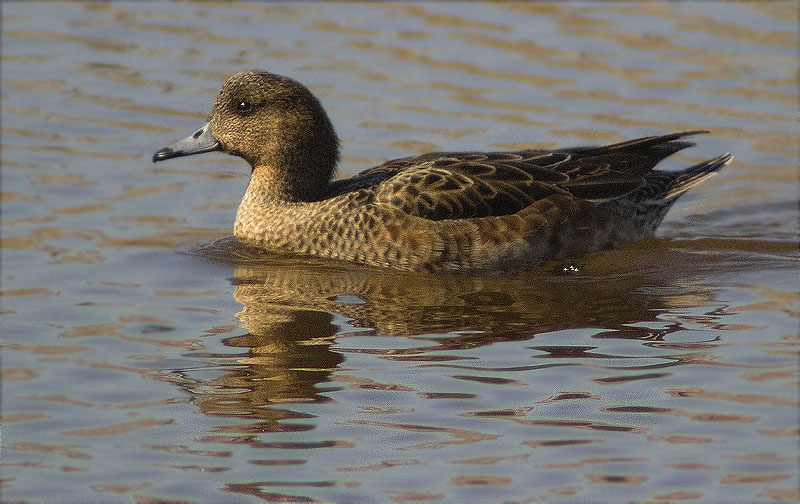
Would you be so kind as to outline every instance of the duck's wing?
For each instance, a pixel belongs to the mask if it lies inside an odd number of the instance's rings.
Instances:
[[[685,132],[659,137],[649,137],[602,147],[585,147],[552,151],[530,150],[515,152],[469,153],[431,153],[423,156],[393,160],[341,182],[338,190],[345,192],[369,187],[376,204],[394,207],[412,215],[434,220],[507,215],[515,213],[543,198],[557,194],[598,202],[619,198],[637,189],[644,181],[644,175],[665,157],[693,144],[676,140],[682,137],[700,132]]]

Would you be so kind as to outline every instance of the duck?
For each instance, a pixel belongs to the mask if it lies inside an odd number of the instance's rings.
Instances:
[[[205,124],[186,138],[162,148],[153,154],[153,162],[217,151],[243,158],[251,167],[250,180],[237,211],[233,231],[235,239],[249,247],[275,253],[336,260],[389,269],[418,272],[489,273],[529,270],[551,260],[572,260],[591,252],[617,247],[651,237],[675,201],[689,189],[712,176],[734,158],[730,152],[679,171],[653,170],[661,160],[694,144],[685,138],[710,132],[703,130],[682,131],[606,145],[547,150],[436,152],[390,160],[348,178],[334,179],[339,158],[339,139],[323,106],[310,90],[296,80],[270,72],[253,70],[235,73],[220,88]]]

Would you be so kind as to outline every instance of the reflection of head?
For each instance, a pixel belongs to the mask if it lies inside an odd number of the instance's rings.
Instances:
[[[240,416],[259,422],[258,429],[262,431],[279,431],[291,429],[291,425],[277,422],[297,417],[296,413],[285,409],[268,407],[276,404],[322,400],[316,385],[326,381],[331,373],[343,360],[343,355],[328,350],[337,328],[332,324],[332,316],[326,312],[309,310],[295,310],[265,305],[249,304],[238,315],[249,332],[243,335],[227,338],[222,342],[227,346],[241,348],[243,352],[232,358],[233,362],[226,362],[226,373],[208,383],[211,387],[209,393],[198,396],[195,404],[208,415]]]

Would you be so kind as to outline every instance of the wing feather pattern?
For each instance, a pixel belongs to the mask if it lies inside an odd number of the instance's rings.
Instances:
[[[416,157],[396,159],[361,173],[350,179],[332,182],[331,190],[332,195],[369,187],[374,194],[375,203],[394,207],[408,214],[432,220],[471,218],[514,214],[542,199],[555,194],[568,195],[594,202],[614,200],[633,192],[645,183],[645,176],[664,158],[693,144],[678,139],[703,131],[690,131],[655,137],[648,137],[601,147],[583,147],[553,151],[529,150],[514,152],[435,152]]]

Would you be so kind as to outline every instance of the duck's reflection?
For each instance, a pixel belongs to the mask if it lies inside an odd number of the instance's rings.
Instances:
[[[337,339],[353,335],[352,327],[358,329],[357,334],[402,337],[396,348],[387,348],[385,340],[378,349],[363,349],[390,359],[439,361],[463,358],[447,352],[507,341],[533,339],[539,333],[575,328],[596,328],[596,336],[656,340],[681,327],[676,323],[646,324],[656,320],[661,309],[682,305],[697,306],[708,298],[701,288],[677,288],[676,272],[685,277],[685,268],[664,268],[664,264],[681,264],[678,252],[655,248],[647,250],[627,249],[587,259],[584,268],[593,274],[564,275],[554,273],[553,265],[518,277],[476,277],[433,275],[413,275],[298,260],[274,259],[239,264],[231,281],[235,286],[234,297],[244,308],[237,314],[248,334],[225,339],[224,344],[247,351],[231,360],[228,372],[209,383],[220,393],[204,395],[197,404],[209,414],[233,415],[260,419],[257,431],[281,431],[305,428],[278,421],[303,415],[269,405],[327,400],[321,385],[329,381],[330,374],[344,361],[344,354],[332,349]],[[559,348],[559,354],[569,354],[569,346]],[[409,344],[409,339],[419,339],[419,345]],[[586,352],[585,344],[575,351]]]

